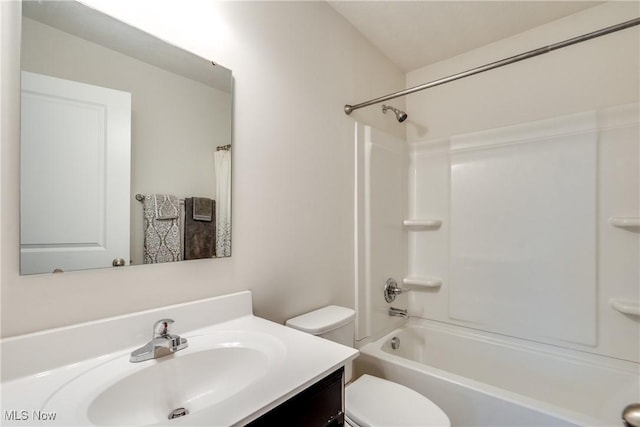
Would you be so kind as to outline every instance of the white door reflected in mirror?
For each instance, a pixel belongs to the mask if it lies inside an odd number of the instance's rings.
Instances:
[[[116,257],[129,261],[129,237],[130,233],[129,206],[131,139],[131,97],[130,93],[23,71],[22,76],[21,170],[21,274],[52,272],[57,269],[65,271],[109,266]]]

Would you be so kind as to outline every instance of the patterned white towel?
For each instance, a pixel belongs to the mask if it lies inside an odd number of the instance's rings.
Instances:
[[[145,196],[143,208],[144,216],[144,264],[180,261],[182,260],[182,255],[180,225],[179,217],[180,207],[178,198],[174,195],[162,194],[151,194]]]

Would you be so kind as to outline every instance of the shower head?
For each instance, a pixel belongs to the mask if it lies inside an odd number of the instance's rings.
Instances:
[[[385,105],[382,105],[382,109],[383,113],[386,113],[388,109],[389,110],[393,111],[395,113],[396,117],[399,122],[403,122],[407,119],[408,115],[403,111],[401,111],[394,107]]]

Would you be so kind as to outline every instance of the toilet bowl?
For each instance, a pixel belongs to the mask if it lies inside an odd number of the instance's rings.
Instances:
[[[409,388],[391,381],[366,374],[351,382],[352,369],[350,362],[345,368],[345,417],[346,425],[354,427],[386,427],[393,426],[450,427],[450,421],[445,413],[436,405],[426,397]],[[353,347],[355,335],[355,310],[337,306],[328,306],[285,321],[287,326],[343,344]]]

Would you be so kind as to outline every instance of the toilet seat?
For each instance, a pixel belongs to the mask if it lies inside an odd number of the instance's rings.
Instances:
[[[350,425],[362,427],[416,426],[425,427],[450,427],[450,421],[445,413],[436,405],[426,397],[409,388],[399,384],[369,375],[363,375],[355,381],[347,386],[345,390],[345,398],[346,418]]]

